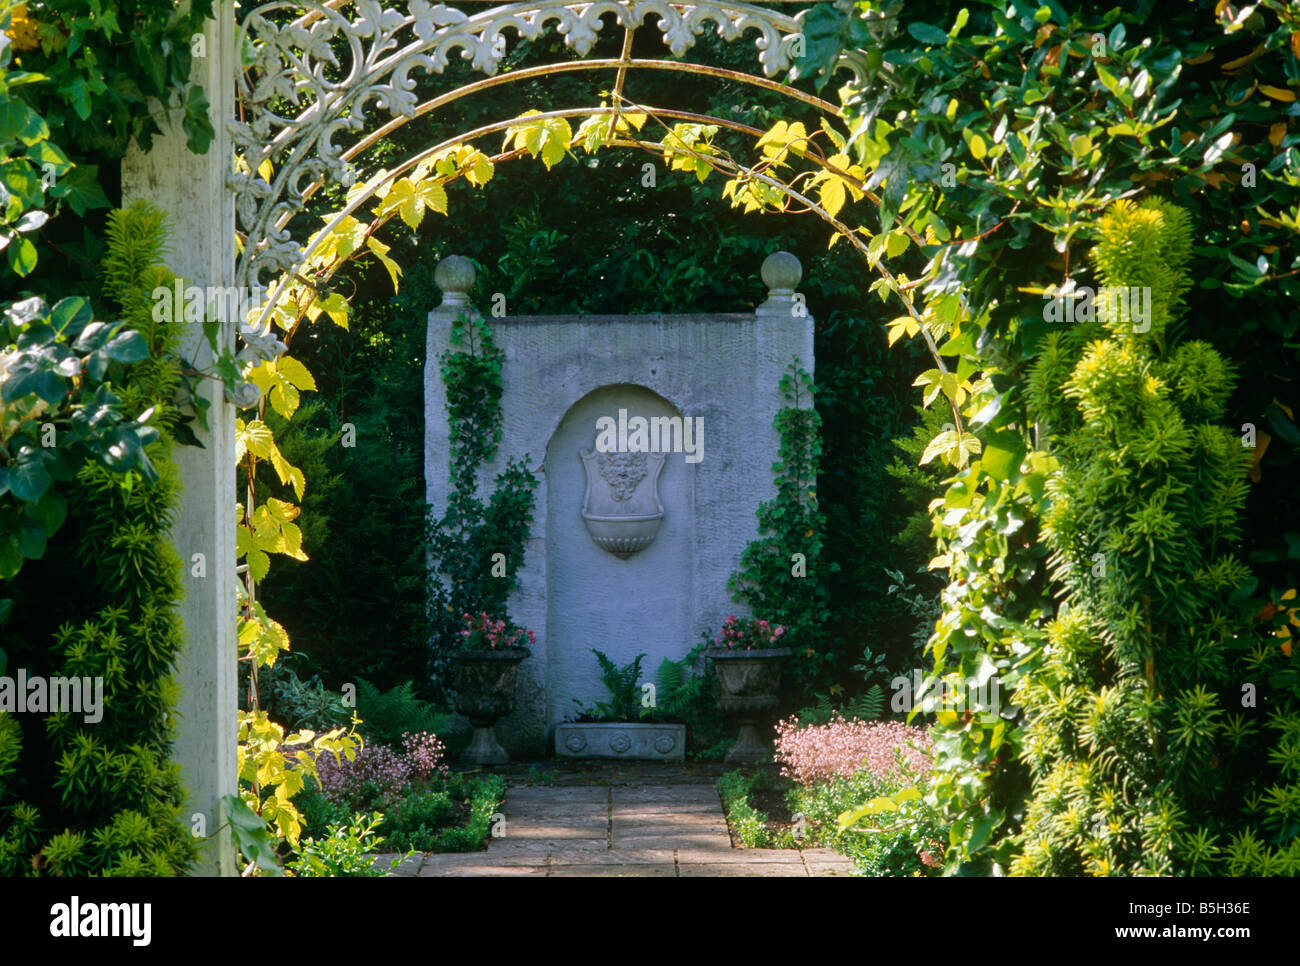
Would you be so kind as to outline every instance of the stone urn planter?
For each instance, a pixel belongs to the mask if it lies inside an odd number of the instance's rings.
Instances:
[[[496,721],[513,711],[519,663],[531,654],[527,647],[465,650],[452,655],[456,711],[468,718],[474,730],[471,743],[459,758],[461,762],[477,765],[508,764],[509,756],[496,737],[494,729]]]
[[[789,648],[772,648],[738,649],[712,646],[703,653],[715,662],[720,688],[720,706],[725,713],[734,716],[740,728],[737,740],[724,758],[727,763],[748,764],[767,763],[771,756],[770,749],[760,736],[758,728],[778,705],[783,661],[794,652]]]

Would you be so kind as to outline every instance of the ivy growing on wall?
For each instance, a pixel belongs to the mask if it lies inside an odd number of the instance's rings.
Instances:
[[[434,569],[435,644],[431,669],[437,680],[446,671],[445,646],[452,642],[462,614],[486,612],[496,620],[506,616],[508,594],[515,587],[534,510],[537,479],[528,466],[528,456],[508,460],[485,504],[479,495],[479,470],[495,458],[502,434],[501,377],[503,356],[482,316],[461,314],[452,325],[449,348],[440,359],[441,375],[446,388],[452,488],[444,514],[433,528],[430,543]]]
[[[822,562],[825,526],[816,491],[822,448],[820,433],[821,417],[813,405],[814,386],[811,374],[799,367],[796,358],[778,385],[788,405],[779,410],[773,422],[779,436],[778,460],[773,466],[776,497],[761,504],[758,510],[758,537],[747,545],[741,556],[740,569],[729,578],[728,589],[736,600],[750,606],[755,616],[787,627],[789,645],[797,649],[793,666],[796,679],[806,684],[827,660],[820,651],[824,626],[829,616],[827,576],[836,566]]]
[[[133,141],[148,151],[167,109],[177,108],[189,151],[206,153],[214,134],[206,93],[191,78],[192,68],[208,55],[204,27],[213,14],[213,0],[199,0],[179,5],[167,0],[28,0],[22,3],[0,0],[0,44],[23,76],[20,84],[0,91],[0,137],[16,133],[29,139],[33,129],[23,121],[29,111],[40,117],[51,136],[27,156],[36,163],[34,174],[6,164],[0,181],[10,192],[29,195],[38,188],[60,203],[49,211],[51,223],[42,226],[41,245],[59,251],[61,261],[35,266],[34,251],[24,244],[9,254],[10,263],[22,276],[31,274],[40,291],[51,299],[93,288],[98,262],[103,253],[102,232],[104,213],[119,197],[120,161]]]

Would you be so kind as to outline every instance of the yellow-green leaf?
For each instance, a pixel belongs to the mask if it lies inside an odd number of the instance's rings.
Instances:
[[[398,278],[403,274],[399,265],[387,255],[389,247],[373,237],[366,239],[366,245],[376,256],[386,268],[396,290],[398,286]]]
[[[316,305],[329,316],[334,323],[345,330],[348,328],[348,317],[349,307],[345,298],[339,292],[332,292],[323,299],[318,299]]]
[[[834,218],[845,204],[846,192],[844,181],[838,177],[832,176],[820,185],[819,194],[821,206]]]
[[[292,357],[285,355],[276,360],[276,370],[297,389],[307,391],[313,391],[317,388],[313,377],[304,365],[298,360]]]
[[[241,430],[237,427],[236,441],[238,450],[245,448],[257,458],[270,458],[274,452],[278,455],[274,440],[274,436],[269,426],[260,420],[255,419],[248,422]],[[237,452],[237,459],[242,455]]]
[[[908,236],[902,229],[897,229],[889,233],[886,244],[886,253],[888,257],[892,258],[903,253],[911,242]]]

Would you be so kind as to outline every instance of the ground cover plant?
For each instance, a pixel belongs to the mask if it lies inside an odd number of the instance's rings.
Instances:
[[[319,760],[316,780],[304,792],[300,802],[308,829],[330,839],[357,822],[352,818],[359,813],[377,814],[383,819],[373,843],[376,851],[462,852],[480,849],[488,838],[504,792],[504,781],[496,775],[452,775],[444,761],[444,747],[435,735],[427,733],[405,733],[398,748],[376,743],[367,744],[350,760]]]
[[[762,771],[747,776],[738,769],[724,773],[718,780],[717,787],[733,842],[748,848],[790,848],[796,845],[795,833],[779,815],[773,815],[756,798],[759,793],[772,791],[775,787],[770,772]]]

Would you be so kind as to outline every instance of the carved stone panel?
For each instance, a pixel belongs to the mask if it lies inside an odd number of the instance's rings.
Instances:
[[[587,531],[597,546],[621,558],[625,559],[649,546],[655,538],[665,514],[657,489],[665,458],[663,453],[625,452],[601,452],[583,449],[579,454],[586,472],[586,490],[581,513]]]
[[[657,760],[684,760],[685,744],[685,725],[658,723],[619,723],[590,722],[586,723],[565,723],[557,725],[555,736],[555,753],[558,758],[603,758]]]

